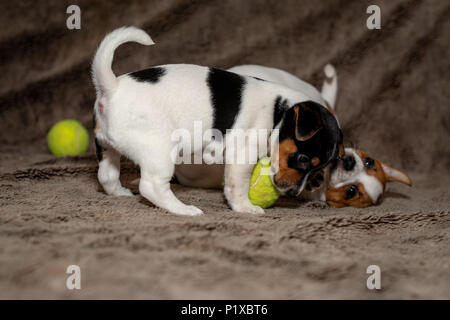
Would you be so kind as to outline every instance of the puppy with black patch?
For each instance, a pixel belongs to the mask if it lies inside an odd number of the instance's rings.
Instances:
[[[111,68],[114,51],[121,44],[132,41],[145,45],[154,43],[144,31],[131,27],[116,30],[105,37],[97,51],[92,64],[92,75],[97,94],[94,110],[96,123],[95,133],[99,164],[98,178],[106,193],[118,196],[131,196],[131,192],[120,184],[120,155],[124,155],[140,166],[141,175],[139,190],[141,194],[155,205],[176,214],[193,215],[203,214],[199,208],[187,205],[178,200],[171,190],[170,181],[176,170],[172,157],[173,150],[178,150],[177,142],[171,140],[172,131],[182,128],[193,134],[195,121],[201,121],[204,130],[214,128],[225,134],[228,129],[279,129],[279,142],[271,151],[272,165],[277,169],[273,176],[274,185],[283,193],[296,197],[301,193],[310,174],[320,169],[343,154],[342,133],[335,118],[327,108],[321,96],[313,96],[270,82],[217,69],[195,65],[179,64],[160,66],[115,77]],[[253,164],[225,163],[225,181],[224,194],[232,210],[240,212],[264,213],[263,209],[252,204],[248,199],[249,181]],[[245,149],[256,147],[246,142]],[[200,148],[206,148],[207,140]]]

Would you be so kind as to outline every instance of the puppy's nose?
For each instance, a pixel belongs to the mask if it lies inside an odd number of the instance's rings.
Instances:
[[[307,156],[303,154],[299,154],[297,157],[297,168],[301,170],[305,170],[309,169],[310,165],[310,158]]]
[[[353,169],[354,167],[356,162],[353,156],[344,156],[342,159],[343,163],[343,166],[344,170],[349,171]]]

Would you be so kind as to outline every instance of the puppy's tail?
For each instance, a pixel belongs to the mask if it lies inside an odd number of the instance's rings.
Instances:
[[[124,27],[115,30],[106,36],[101,43],[94,57],[92,65],[92,78],[97,91],[101,96],[105,95],[108,96],[117,86],[117,80],[115,75],[112,70],[112,63],[115,50],[122,44],[128,42],[136,42],[145,45],[152,45],[154,43],[148,34],[143,30],[133,27]]]
[[[337,94],[338,85],[337,80],[337,74],[335,69],[331,64],[327,64],[324,68],[324,72],[326,77],[324,82],[323,83],[321,91],[321,94],[325,101],[328,102],[331,107],[332,107],[334,111],[335,109]]]

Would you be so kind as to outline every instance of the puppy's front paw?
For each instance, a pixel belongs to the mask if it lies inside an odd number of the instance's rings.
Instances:
[[[112,195],[117,196],[134,196],[132,192],[128,189],[123,187],[117,187],[112,193]]]
[[[237,205],[231,205],[231,206],[234,212],[235,211],[245,213],[259,214],[263,214],[265,213],[264,211],[261,207],[254,205],[249,201],[248,202],[236,204]]]
[[[194,206],[190,205],[187,205],[180,208],[176,208],[175,210],[170,210],[174,213],[180,215],[184,215],[193,216],[202,215],[203,213],[204,212],[200,209]]]

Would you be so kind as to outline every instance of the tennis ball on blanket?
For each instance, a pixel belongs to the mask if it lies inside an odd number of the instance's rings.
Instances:
[[[253,169],[250,181],[250,186],[248,196],[251,203],[265,209],[275,204],[279,197],[279,192],[273,184],[270,178],[270,168],[271,164],[270,159],[271,158],[265,157],[260,159]]]
[[[55,123],[47,135],[47,141],[48,147],[52,154],[56,156],[74,156],[82,154],[87,151],[89,144],[89,135],[87,130],[76,120],[65,120]]]

